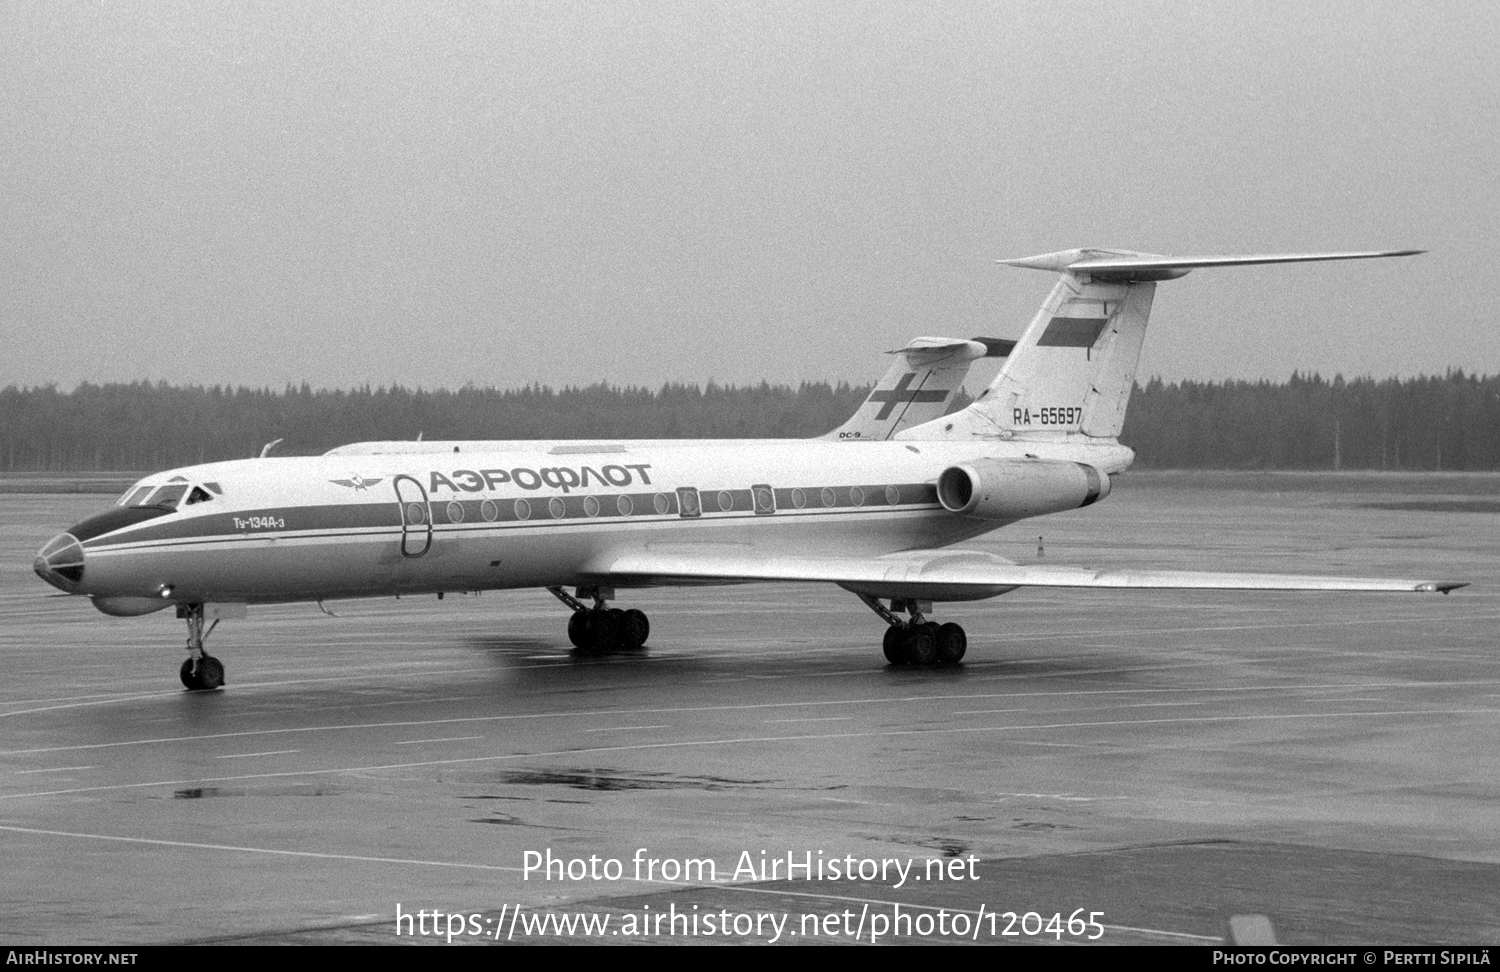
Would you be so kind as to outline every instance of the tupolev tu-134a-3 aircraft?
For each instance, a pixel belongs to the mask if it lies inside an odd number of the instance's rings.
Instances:
[[[181,679],[190,690],[222,686],[224,665],[204,651],[204,639],[220,619],[245,617],[247,605],[530,587],[545,587],[571,610],[567,634],[581,652],[640,647],[651,630],[642,611],[608,606],[618,592],[642,587],[821,581],[857,595],[886,625],[883,650],[891,664],[955,664],[967,651],[963,627],[927,620],[934,603],[992,598],[1020,587],[1447,592],[1460,582],[1023,565],[953,545],[1025,518],[1087,506],[1109,496],[1113,477],[1129,468],[1135,454],[1118,442],[1157,283],[1205,267],[1407,256],[1411,251],[1174,258],[1114,250],[1081,249],[999,262],[1061,275],[1020,340],[921,338],[901,350],[890,372],[850,421],[822,438],[804,440],[492,441],[371,442],[343,446],[321,456],[225,461],[170,470],[141,479],[114,506],[71,527],[40,550],[33,568],[47,582],[111,615],[135,616],[173,607],[189,631]],[[967,409],[944,414],[971,362],[985,356],[1006,358],[997,378]]]

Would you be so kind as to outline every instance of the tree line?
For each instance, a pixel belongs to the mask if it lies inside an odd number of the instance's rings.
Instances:
[[[52,386],[0,389],[0,469],[7,471],[142,471],[257,455],[266,443],[280,439],[274,455],[312,455],[347,442],[376,439],[793,438],[818,436],[842,424],[866,397],[873,386],[806,382],[798,386],[665,385],[657,390],[599,385],[558,389],[536,385],[515,389],[422,390],[399,387],[317,391],[305,385],[278,390],[137,383],[82,385],[66,393]],[[1332,379],[1296,374],[1287,382],[1150,382],[1135,389],[1121,440],[1138,452],[1138,468],[1279,469],[1500,470],[1500,379],[1452,371],[1440,377]],[[954,408],[970,401],[960,394]]]
[[[370,440],[451,439],[811,437],[840,425],[868,395],[872,386],[807,382],[796,388],[766,384],[745,387],[668,384],[657,390],[600,385],[558,389],[537,385],[516,389],[478,388],[426,390],[399,387],[317,391],[305,384],[280,390],[139,383],[82,384],[69,393],[50,387],[0,389],[0,470],[15,471],[149,470],[258,455],[265,444],[278,439],[273,455],[316,455],[343,443]]]
[[[1500,471],[1500,376],[1480,377],[1453,370],[1444,375],[1400,379],[1328,379],[1295,373],[1286,383],[1232,381],[1164,383],[1157,379],[1135,389],[1121,440],[1137,450],[1140,466],[1155,468],[1327,470]]]

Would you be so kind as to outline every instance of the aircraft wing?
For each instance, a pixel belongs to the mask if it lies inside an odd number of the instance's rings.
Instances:
[[[588,571],[591,576],[621,586],[668,586],[766,581],[829,582],[872,596],[945,600],[966,600],[990,597],[1021,587],[1294,591],[1448,592],[1467,583],[1431,580],[1361,578],[1308,575],[1151,570],[1095,569],[1047,565],[1019,565],[986,552],[959,550],[917,551],[865,558],[845,557],[828,558],[785,556],[766,553],[747,544],[705,543],[701,544],[648,544],[645,548],[614,553],[598,558]]]

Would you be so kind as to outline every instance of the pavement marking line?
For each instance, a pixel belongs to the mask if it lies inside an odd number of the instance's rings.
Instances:
[[[1058,698],[1140,694],[1286,692],[1289,687],[1286,683],[1248,686],[1214,686],[1171,688],[1084,689],[1053,692],[1038,691],[899,696],[849,699],[829,699],[725,705],[541,712],[369,723],[353,723],[328,726],[309,726],[206,734],[197,736],[159,737],[136,740],[0,751],[0,756],[7,756],[182,742],[306,732],[346,731],[540,719],[625,715],[680,714],[699,712],[725,712],[849,705],[879,705],[1015,698]],[[1291,687],[1299,692],[1354,689],[1467,687],[1492,683],[1500,684],[1500,678],[1414,684],[1405,682],[1362,685],[1336,684]],[[1112,674],[1121,670],[1092,670],[1075,674],[1087,675]]]
[[[40,705],[46,703],[87,700],[98,701],[123,701],[135,698],[159,696],[173,696],[183,694],[177,690],[165,691],[158,689],[147,693],[111,692],[102,692],[84,696],[77,694],[55,697],[28,699],[19,699],[0,702],[0,705]],[[27,672],[22,674],[39,674]],[[160,682],[156,678],[152,682]]]
[[[486,738],[480,734],[475,736],[453,737],[430,739],[399,741],[394,743],[394,745],[405,745],[426,744],[459,741],[468,741]]]
[[[969,710],[957,710],[948,714],[953,716],[960,715],[995,714],[1005,713],[1030,711],[1026,708],[1014,708],[1010,709]]]
[[[88,770],[98,768],[98,764],[89,766],[76,766],[12,771],[14,775],[26,775],[30,774]]]
[[[1200,935],[1128,926],[1105,924],[1104,929],[1186,939],[1211,943],[1224,943],[1225,939],[1221,937]]]
[[[1083,743],[1050,742],[1027,740],[1015,740],[1014,745],[1031,746],[1058,747],[1059,748],[1093,748],[1097,744]]]
[[[1360,626],[1373,624],[1430,623],[1500,620],[1500,615],[1475,615],[1459,617],[1419,617],[1415,616],[1327,620],[1312,622],[1279,622],[1256,624],[1174,627],[1150,629],[1089,630],[1073,632],[1064,631],[1029,634],[1013,634],[1006,637],[1007,642],[1049,640],[1061,638],[1110,637],[1226,631]]]
[[[172,690],[98,698],[94,700],[47,706],[39,708],[0,712],[0,718],[41,713],[66,709],[134,701],[152,698],[170,698],[183,696],[187,690]],[[329,676],[261,683],[235,682],[234,689],[247,691],[258,688],[273,688],[290,685],[304,687],[308,684],[318,682],[337,682],[348,684],[353,681],[346,676]],[[436,674],[461,675],[491,673],[492,669],[469,669],[447,670],[434,666],[430,669]],[[391,673],[390,678],[411,678],[413,673],[409,672]],[[369,676],[364,676],[359,681],[377,680]],[[15,704],[30,704],[26,702],[0,703],[0,705]]]
[[[493,698],[485,695],[470,695],[466,696],[439,696],[415,699],[407,698],[399,698],[376,701],[365,700],[361,701],[320,706],[318,712],[332,712],[357,709],[373,709],[407,705],[435,705],[441,703]],[[274,715],[306,708],[284,697],[276,697],[263,700],[266,704],[241,710],[241,714],[247,717],[253,716]],[[175,721],[175,719],[160,718],[149,721],[153,723]]]
[[[109,704],[155,698],[173,697],[183,693],[175,691],[171,692],[155,692],[121,696],[114,696],[97,700],[55,705],[39,708],[0,712],[0,718],[23,715],[35,714],[66,709]],[[25,703],[0,703],[1,704],[27,704]]]
[[[684,740],[522,753],[484,755],[402,763],[259,773],[225,777],[129,783],[21,793],[0,794],[0,800],[167,786],[177,787],[246,780],[377,772],[494,762],[654,750],[706,748],[725,745],[780,744],[845,739],[1008,732],[1021,733],[1066,729],[1110,728],[1153,725],[1223,723],[1315,719],[1331,720],[1402,716],[1498,715],[1500,708],[1487,709],[1409,710],[1327,713],[1296,713],[1261,715],[1181,717],[1172,718],[931,729],[887,730],[783,736],[740,737],[706,740]]]
[[[416,865],[485,870],[521,872],[524,868],[513,866],[392,858],[241,846],[58,831],[5,825],[0,825],[0,831],[36,835],[182,848],[359,862]]]
[[[992,795],[1004,798],[1049,799],[1070,802],[1092,802],[1098,800],[1122,800],[1134,798],[1129,796],[1086,796],[1070,793],[1045,793],[992,791]]]
[[[814,717],[785,719],[763,720],[763,724],[799,723],[816,722],[847,721],[851,721],[857,717],[847,716],[844,717]]]
[[[281,751],[268,751],[252,753],[230,754],[214,756],[217,759],[229,759],[288,754],[292,754],[300,752],[300,750],[283,750]]]
[[[619,731],[644,730],[650,730],[671,728],[671,725],[636,725],[632,726],[604,727],[584,730],[588,733]]]

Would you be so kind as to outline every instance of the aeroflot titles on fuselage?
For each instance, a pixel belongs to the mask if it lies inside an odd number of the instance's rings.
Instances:
[[[536,469],[517,467],[509,469],[454,470],[449,476],[433,470],[430,474],[429,493],[434,494],[443,489],[473,493],[497,489],[504,484],[511,483],[525,490],[536,490],[546,486],[567,493],[573,488],[586,488],[593,484],[614,487],[625,487],[634,483],[633,469],[645,486],[653,484],[647,472],[651,464],[610,464],[597,469],[587,466],[576,468],[559,466]]]

